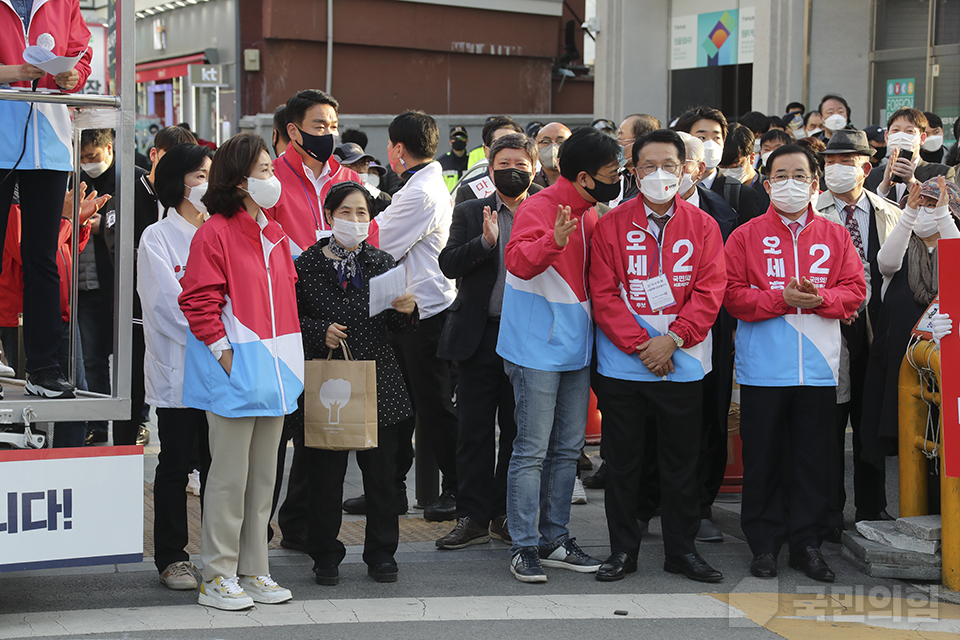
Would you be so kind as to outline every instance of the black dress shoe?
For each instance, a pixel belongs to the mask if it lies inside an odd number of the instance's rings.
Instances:
[[[355,498],[346,499],[342,504],[342,508],[346,513],[354,515],[366,515],[366,504],[365,495],[363,494]]]
[[[288,533],[284,533],[280,543],[281,547],[288,549],[306,553],[307,530]]]
[[[387,583],[396,582],[398,577],[398,567],[395,562],[387,562],[374,565],[368,566],[368,575],[374,578],[376,582]]]
[[[313,570],[315,577],[315,582],[320,585],[329,586],[334,586],[338,584],[339,580],[339,576],[338,567],[334,565],[322,567],[320,566],[315,566]]]
[[[664,567],[664,571],[676,574],[683,574],[688,578],[695,581],[711,583],[721,582],[723,578],[722,573],[714,569],[697,553],[689,553],[681,555],[673,555],[665,556]]]
[[[750,573],[754,576],[760,578],[772,578],[777,576],[777,558],[775,554],[771,552],[765,552],[754,556],[750,566]]]
[[[443,492],[437,501],[424,509],[423,516],[425,520],[435,522],[453,520],[457,519],[456,498],[454,493],[448,490]]]
[[[632,558],[624,552],[616,552],[611,555],[599,568],[596,573],[596,580],[601,581],[617,581],[623,579],[627,573],[632,573],[637,571],[637,564],[636,559]]]
[[[498,516],[491,521],[489,528],[490,537],[508,543],[512,543],[512,539],[509,533],[506,514]]]
[[[437,548],[448,550],[461,549],[473,545],[486,543],[490,541],[490,536],[488,527],[482,527],[467,516],[458,518],[457,523],[453,530],[441,538],[437,540],[435,544]]]
[[[798,551],[791,552],[789,560],[789,567],[803,571],[810,578],[818,581],[831,583],[835,581],[835,574],[830,568],[823,557],[820,549],[813,547],[806,547]]]
[[[845,529],[843,526],[838,526],[836,527],[832,527],[828,529],[823,538],[825,541],[837,544],[841,543],[842,539],[842,534]]]
[[[594,474],[582,479],[583,486],[592,489],[601,489],[605,488],[605,484],[607,472],[606,464],[604,461],[598,470]]]
[[[592,471],[593,467],[593,464],[590,458],[585,454],[584,450],[581,450],[579,459],[578,460],[578,471]]]
[[[885,509],[878,512],[865,512],[858,510],[856,511],[855,522],[866,521],[891,521],[895,520]]]

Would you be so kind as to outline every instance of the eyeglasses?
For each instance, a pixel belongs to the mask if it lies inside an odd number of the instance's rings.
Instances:
[[[646,163],[640,167],[640,171],[645,175],[650,175],[654,173],[659,169],[663,169],[667,173],[675,174],[679,166],[678,164],[671,162],[667,162],[659,166],[652,163]]]
[[[553,144],[557,144],[558,145],[564,142],[567,138],[559,138],[555,140],[551,140],[550,138],[544,138],[536,142],[539,147],[545,147],[549,146]]]
[[[804,184],[811,184],[813,178],[804,174],[797,174],[790,176],[782,174],[778,174],[769,178],[769,181],[773,184],[781,184],[787,180],[791,179]]]

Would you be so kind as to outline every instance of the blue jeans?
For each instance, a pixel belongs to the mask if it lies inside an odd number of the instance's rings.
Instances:
[[[512,539],[511,554],[523,548],[554,545],[569,537],[568,523],[579,455],[584,443],[590,388],[590,368],[564,372],[546,371],[523,367],[504,360],[504,368],[513,385],[516,402],[516,416],[517,431],[508,472],[507,495],[508,526]]]

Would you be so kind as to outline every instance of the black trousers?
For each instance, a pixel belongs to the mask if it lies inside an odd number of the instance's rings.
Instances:
[[[154,503],[155,517],[154,524],[155,566],[161,572],[171,563],[189,560],[189,554],[184,550],[188,543],[187,498],[185,490],[188,474],[194,470],[194,446],[198,447],[200,456],[201,497],[210,463],[207,420],[205,412],[197,409],[183,408],[156,408],[160,449],[154,484]]]
[[[476,352],[470,359],[458,362],[458,397],[459,431],[456,455],[458,484],[457,503],[457,515],[469,517],[480,526],[487,527],[492,519],[506,513],[506,496],[507,472],[517,429],[515,418],[515,399],[512,385],[504,370],[503,360],[496,352],[499,324],[498,320],[488,320]],[[499,448],[497,452],[496,421],[500,428]]]
[[[598,374],[599,385],[595,390],[603,405],[603,435],[604,459],[608,466],[605,493],[606,514],[612,553],[624,552],[636,559],[640,544],[640,530],[637,515],[647,442],[646,415],[655,416],[657,428],[657,456],[660,472],[663,538],[665,555],[675,555],[695,552],[694,538],[699,528],[699,509],[697,475],[697,465],[702,427],[702,381],[684,383],[664,382],[643,382],[613,379]]]
[[[0,256],[2,253],[14,188],[18,182],[21,213],[21,250],[24,285],[24,345],[27,374],[44,368],[58,366],[58,354],[61,338],[60,280],[56,262],[60,224],[68,176],[67,172],[43,170],[0,170]],[[9,126],[23,127],[23,123],[5,123]]]
[[[396,490],[394,480],[394,463],[396,452],[396,431],[393,425],[378,427],[378,448],[355,452],[361,470],[366,504],[366,522],[363,561],[372,566],[394,561],[399,539],[398,516],[396,510]],[[344,544],[337,539],[342,521],[343,484],[350,452],[303,448],[309,487],[309,515],[307,549],[317,566],[338,566],[346,554]]]
[[[698,466],[701,518],[712,518],[712,506],[722,485],[727,465],[728,419],[733,383],[733,338],[736,320],[722,307],[711,331],[713,339],[712,370],[703,380],[704,388],[704,432],[701,440],[700,459]]]
[[[836,451],[834,455],[833,476],[833,489],[829,506],[828,526],[833,527],[843,526],[843,513],[846,497],[844,482],[845,472],[845,437],[848,420],[852,427],[853,435],[854,498],[856,511],[873,514],[883,511],[887,505],[885,490],[886,478],[884,465],[875,466],[862,459],[862,431],[863,401],[869,357],[869,347],[864,337],[864,345],[859,351],[856,358],[851,358],[850,367],[851,401],[836,405]]]
[[[145,344],[142,324],[134,323],[132,327],[132,348],[130,377],[131,381],[131,416],[129,420],[113,421],[113,445],[132,445],[136,443],[139,425],[143,422],[143,409],[145,397],[144,375]]]
[[[305,461],[304,433],[301,419],[299,428],[292,428],[291,414],[285,417],[283,434],[279,443],[277,472],[272,511],[277,509],[285,466],[285,461],[288,441],[292,439],[294,446],[293,457],[289,474],[286,495],[277,515],[277,522],[282,532],[295,535],[305,533],[308,526],[309,498],[309,484]],[[302,395],[299,401],[302,405],[303,400]]]
[[[741,515],[742,528],[753,553],[778,552],[786,540],[791,552],[810,546],[819,548],[827,526],[827,508],[832,489],[830,468],[835,429],[836,388],[811,386],[769,387],[741,385],[741,429],[744,472]]]
[[[401,335],[399,339],[407,372],[407,380],[417,414],[427,441],[421,444],[425,451],[434,458],[443,476],[442,490],[457,492],[456,454],[458,431],[458,420],[452,401],[450,366],[448,362],[437,357],[437,351],[447,312],[444,311],[419,322],[417,330]],[[405,476],[409,468],[400,470]]]

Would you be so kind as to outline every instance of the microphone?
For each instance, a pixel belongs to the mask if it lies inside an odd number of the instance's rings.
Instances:
[[[37,39],[37,45],[51,52],[52,52],[55,47],[55,39],[50,33],[43,33]],[[32,81],[32,91],[37,91],[40,78],[37,78]]]

